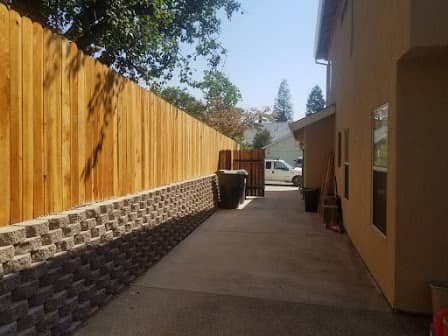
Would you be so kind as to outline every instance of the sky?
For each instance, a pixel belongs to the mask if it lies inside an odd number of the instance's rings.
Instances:
[[[325,93],[325,67],[315,63],[313,55],[316,23],[318,8],[318,0],[241,0],[244,14],[235,14],[230,22],[223,17],[222,22],[221,42],[228,51],[222,70],[241,91],[244,100],[238,104],[244,108],[268,106],[272,107],[281,81],[286,78],[290,88],[294,112],[294,120],[304,117],[307,98],[309,93],[314,85],[320,85]],[[198,65],[198,73],[203,71]]]

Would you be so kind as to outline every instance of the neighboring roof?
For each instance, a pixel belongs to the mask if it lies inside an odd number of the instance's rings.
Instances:
[[[276,140],[285,136],[286,135],[290,134],[290,129],[287,122],[271,122],[265,123],[257,124],[257,127],[249,129],[244,132],[244,136],[245,142],[251,144],[255,135],[259,129],[264,129],[268,130],[271,136],[272,141],[276,141]]]
[[[286,134],[267,145],[262,148],[265,149],[281,142],[290,138],[293,138],[293,135],[290,129],[288,127],[289,131],[288,134]]]
[[[315,50],[315,60],[328,60],[328,56],[331,39],[334,23],[336,17],[339,0],[320,0],[318,17],[316,33]]]
[[[336,110],[335,105],[330,105],[323,110],[319,112],[310,115],[295,122],[289,124],[289,126],[292,132],[296,132],[308,126],[335,114]]]

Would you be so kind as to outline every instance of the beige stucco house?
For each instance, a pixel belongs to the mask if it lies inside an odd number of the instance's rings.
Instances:
[[[269,144],[263,148],[267,159],[280,159],[284,160],[291,165],[295,167],[295,160],[300,157],[302,157],[302,153],[298,143],[294,137],[289,127],[289,122],[262,122],[264,123],[259,123],[254,127],[249,129],[244,132],[244,142],[249,145],[252,144],[256,133],[260,130],[264,129],[268,131],[271,137],[271,140]]]
[[[433,279],[448,280],[448,152],[447,148],[448,100],[448,1],[444,0],[321,0],[315,55],[317,62],[327,65],[327,104],[334,106],[334,130],[331,130],[335,149],[335,173],[339,186],[346,186],[339,191],[342,198],[345,228],[371,273],[393,308],[413,312],[430,312],[429,282]],[[303,139],[303,127],[292,125],[296,138]],[[307,154],[308,141],[305,145],[305,163]],[[323,124],[321,119],[315,125]]]
[[[328,165],[329,154],[334,151],[335,115],[335,106],[328,106],[327,108],[319,112],[303,118],[290,124],[291,129],[302,150],[303,159],[302,170],[303,183],[305,187],[316,188],[320,188]]]
[[[292,134],[293,133],[289,133],[273,141],[268,145],[262,148],[265,150],[265,155],[267,159],[282,159],[292,166],[294,167],[296,164],[295,160],[302,156],[300,147],[298,143]]]

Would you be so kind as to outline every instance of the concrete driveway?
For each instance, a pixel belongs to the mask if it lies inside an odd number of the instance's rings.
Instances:
[[[304,212],[297,188],[282,186],[268,186],[266,197],[249,200],[241,210],[220,210],[122,294],[113,300],[90,320],[76,335],[105,335],[281,335],[382,335],[427,335],[428,321],[424,318],[393,313],[380,292],[375,286],[364,266],[346,236],[326,231],[318,215]]]

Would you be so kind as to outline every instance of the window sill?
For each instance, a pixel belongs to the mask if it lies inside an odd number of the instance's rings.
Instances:
[[[372,231],[377,232],[375,233],[379,235],[379,236],[385,240],[387,240],[387,235],[381,231],[378,227],[372,224],[370,224],[370,226],[372,229]]]

